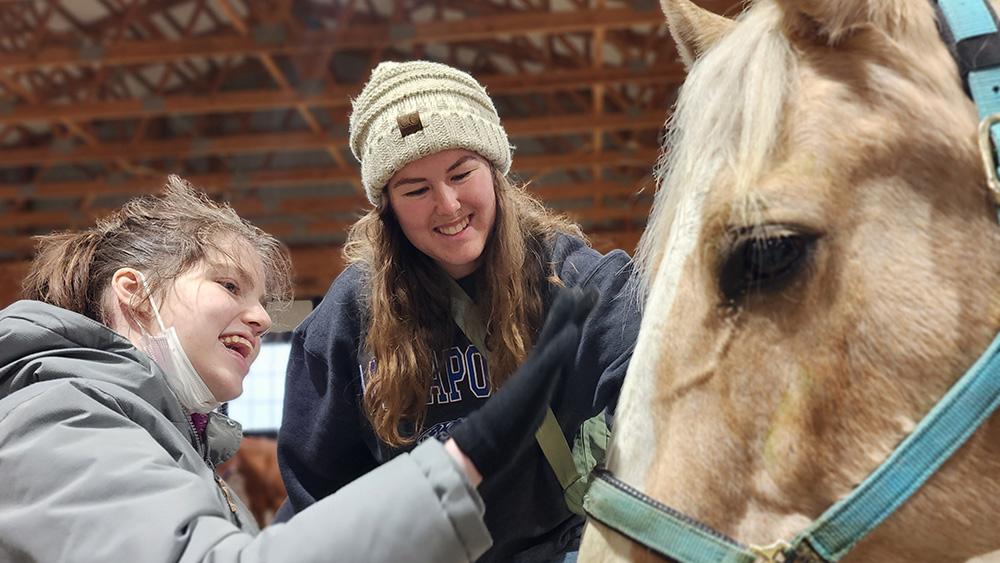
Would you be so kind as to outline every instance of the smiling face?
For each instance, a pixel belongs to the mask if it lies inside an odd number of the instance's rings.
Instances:
[[[165,327],[174,327],[185,352],[195,369],[218,401],[233,400],[242,393],[242,382],[259,351],[260,337],[271,325],[271,320],[262,304],[264,293],[264,278],[263,267],[255,252],[244,242],[224,246],[233,249],[234,262],[218,253],[210,252],[207,260],[202,260],[176,279],[164,298],[160,311]]]
[[[433,260],[454,278],[459,279],[476,271],[496,216],[496,197],[490,165],[483,157],[463,149],[442,151],[410,163],[398,171],[390,180],[388,186],[388,200],[404,234],[415,247]]]

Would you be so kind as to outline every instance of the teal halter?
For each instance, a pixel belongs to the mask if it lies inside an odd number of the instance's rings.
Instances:
[[[665,557],[683,563],[752,563],[759,560],[768,563],[835,563],[904,503],[969,437],[1000,406],[1000,334],[979,359],[922,420],[886,461],[847,497],[836,503],[790,542],[780,540],[768,547],[746,546],[654,500],[604,471],[598,471],[583,506],[589,516]],[[993,197],[1000,204],[1000,186],[995,147],[1000,145],[1000,38],[996,17],[986,0],[937,0],[940,28],[959,64],[964,83],[980,114],[980,148]]]

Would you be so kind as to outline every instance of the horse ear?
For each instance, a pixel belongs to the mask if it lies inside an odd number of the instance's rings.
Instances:
[[[881,29],[891,36],[896,36],[903,20],[906,2],[897,0],[858,0],[854,1],[834,0],[777,0],[785,14],[785,26],[790,35],[802,37],[812,37],[829,45],[834,45],[845,39],[861,28],[873,26]]]
[[[670,31],[677,45],[679,53],[686,67],[690,67],[697,58],[735,25],[734,21],[701,8],[688,0],[661,0],[661,6],[665,14]]]

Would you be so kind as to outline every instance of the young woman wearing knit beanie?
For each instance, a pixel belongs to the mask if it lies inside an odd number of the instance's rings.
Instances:
[[[455,442],[484,477],[478,489],[486,504],[485,521],[495,544],[478,561],[574,561],[584,518],[568,509],[559,475],[535,439],[483,446],[482,431],[533,407],[523,394],[505,393],[533,347],[537,352],[547,338],[541,328],[561,293],[600,295],[552,397],[550,431],[572,445],[585,421],[612,411],[638,332],[639,313],[627,286],[633,265],[622,250],[603,255],[589,247],[578,226],[553,214],[507,177],[511,164],[511,146],[487,91],[469,74],[439,63],[417,61],[379,64],[354,104],[350,122],[351,149],[361,164],[362,182],[373,208],[352,227],[345,250],[349,264],[313,313],[295,330],[287,373],[284,417],[279,434],[279,461],[292,508],[299,512],[368,471],[429,439]],[[489,416],[476,416],[488,402],[504,403]],[[532,435],[542,419],[530,419]]]

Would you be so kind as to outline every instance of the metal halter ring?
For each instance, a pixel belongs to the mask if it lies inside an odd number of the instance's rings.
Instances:
[[[987,177],[988,187],[992,194],[993,198],[996,203],[1000,204],[1000,178],[998,174],[996,156],[997,152],[991,134],[991,128],[1000,122],[1000,113],[994,113],[984,118],[979,125],[979,147]]]

